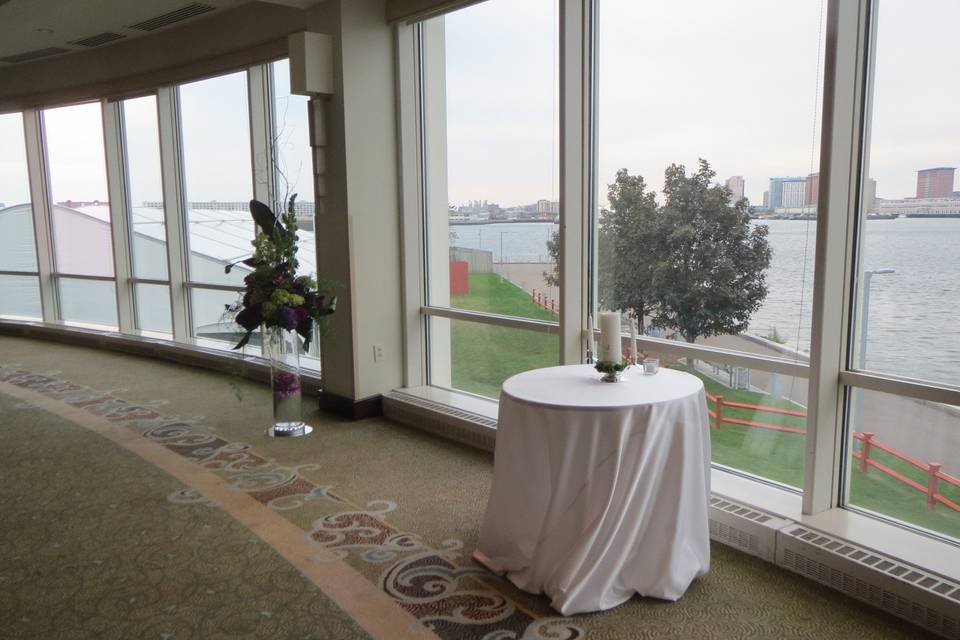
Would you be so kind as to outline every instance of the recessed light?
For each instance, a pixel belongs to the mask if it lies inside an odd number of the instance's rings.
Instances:
[[[53,34],[55,30],[48,28],[39,28],[35,30],[40,33],[49,34]]]

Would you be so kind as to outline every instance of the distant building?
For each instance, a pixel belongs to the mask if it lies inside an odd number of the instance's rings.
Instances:
[[[923,218],[960,218],[960,198],[952,194],[948,197],[940,198],[910,198],[890,200],[882,199],[876,199],[876,211],[882,214],[889,214]]]
[[[726,180],[725,186],[732,191],[731,202],[735,203],[744,197],[745,183],[743,176],[733,176]]]
[[[936,167],[918,171],[917,180],[916,198],[940,198],[953,196],[953,191],[955,168],[949,167]]]
[[[819,191],[819,173],[812,173],[807,176],[805,185],[804,200],[804,206],[814,206],[817,204]]]
[[[768,208],[770,209],[802,207],[805,187],[805,178],[797,176],[795,177],[775,177],[770,179]],[[785,187],[791,196],[789,202],[785,202],[784,197]],[[798,186],[786,187],[789,184],[793,184]]]
[[[770,206],[769,205],[769,191],[764,191],[763,193],[762,204],[764,210],[769,210]]]
[[[804,198],[806,187],[806,179],[798,181],[787,181],[783,183],[783,188],[781,202],[779,208],[791,209],[796,208],[802,208],[804,205]]]
[[[536,206],[536,212],[539,214],[558,213],[559,209],[559,201],[553,201],[542,199],[537,201]]]

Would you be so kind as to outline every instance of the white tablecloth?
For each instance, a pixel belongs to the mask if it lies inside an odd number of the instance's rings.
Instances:
[[[505,381],[500,401],[493,484],[475,558],[495,572],[505,574],[521,590],[550,595],[552,607],[564,615],[608,609],[627,601],[634,593],[669,600],[679,599],[693,580],[709,570],[709,539],[708,522],[710,439],[703,385],[694,375],[665,369],[649,377],[632,368],[621,383],[603,383],[590,365],[575,365],[528,371]]]

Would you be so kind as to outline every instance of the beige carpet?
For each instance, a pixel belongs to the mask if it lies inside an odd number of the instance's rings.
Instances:
[[[908,638],[923,637],[921,630],[776,567],[715,544],[712,570],[674,604],[639,598],[608,612],[557,620],[544,598],[522,593],[470,562],[492,473],[492,457],[381,419],[349,423],[309,410],[307,418],[317,431],[310,438],[291,442],[263,437],[270,413],[269,391],[261,385],[201,370],[107,352],[0,336],[0,381],[47,404],[45,410],[1,391],[0,443],[5,458],[0,491],[5,513],[0,529],[0,637],[252,637],[362,637],[371,630],[362,614],[336,590],[277,551],[277,539],[245,526],[226,506],[212,503],[163,469],[79,423],[112,423],[145,441],[209,475],[300,532],[290,537],[316,545],[389,599],[384,615],[408,615],[438,637],[505,639],[527,637],[586,638]],[[53,411],[60,405],[84,414],[73,422]],[[109,582],[128,568],[124,588]],[[179,560],[150,565],[170,554]]]

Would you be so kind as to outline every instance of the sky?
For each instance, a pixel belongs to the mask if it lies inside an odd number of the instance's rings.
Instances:
[[[181,86],[182,139],[184,148],[184,172],[188,200],[241,201],[251,199],[253,192],[246,74],[241,72]],[[108,201],[106,178],[101,107],[97,102],[44,110],[43,114],[53,200]],[[280,152],[279,159],[288,183],[280,189],[290,193],[299,192],[301,200],[313,200],[306,97],[290,95],[288,62],[275,62],[276,133]],[[132,203],[162,199],[161,171],[156,97],[146,96],[122,101],[130,195]],[[21,114],[7,114],[0,117],[0,202],[10,205],[29,200]]]
[[[827,0],[671,0],[599,0],[598,192],[602,195],[619,167],[644,176],[653,188],[660,189],[664,168],[675,161],[693,169],[700,156],[710,161],[721,180],[733,175],[744,175],[748,199],[759,204],[771,176],[804,175],[818,170],[823,3]],[[489,0],[445,16],[446,74],[425,82],[445,82],[447,101],[448,200],[456,204],[481,198],[507,206],[557,198],[557,0]],[[879,0],[875,88],[872,109],[870,175],[878,181],[877,196],[889,198],[913,196],[918,168],[960,165],[960,126],[956,55],[953,49],[960,10],[957,0]],[[252,194],[246,86],[242,73],[185,85],[181,92],[187,197],[191,200],[245,200]],[[107,199],[98,104],[46,110],[45,114],[54,200]],[[289,95],[286,63],[278,63],[276,88],[282,158],[294,191],[309,195],[310,166],[305,98]],[[133,201],[161,199],[153,97],[126,102]],[[11,204],[29,199],[20,115],[0,115],[0,202]]]
[[[601,194],[621,166],[644,176],[653,188],[661,188],[664,168],[675,162],[694,168],[700,156],[710,161],[721,180],[733,175],[744,176],[749,200],[759,204],[770,177],[818,172],[823,44],[821,30],[827,6],[819,0],[656,1],[600,0],[598,84],[598,187]],[[446,16],[448,177],[449,200],[456,204],[483,198],[506,206],[532,202],[556,193],[556,117],[555,2],[551,0],[489,0]],[[960,165],[960,120],[957,116],[955,29],[960,22],[960,4],[954,0],[927,0],[921,4],[901,0],[880,0],[870,173],[878,182],[877,196],[892,198],[914,195],[917,168]]]

